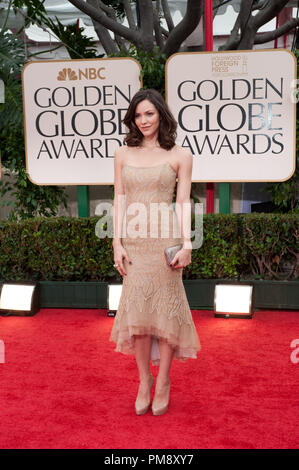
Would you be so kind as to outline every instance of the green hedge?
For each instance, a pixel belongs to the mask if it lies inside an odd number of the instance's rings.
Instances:
[[[251,214],[214,214],[204,215],[203,226],[203,243],[201,249],[192,251],[192,264],[184,270],[185,279],[205,278],[210,279],[229,278],[234,279],[240,277],[240,279],[268,279],[279,280],[286,279],[295,280],[299,278],[298,248],[299,222],[299,214],[275,214],[253,213]]]
[[[47,218],[36,217],[16,223],[5,220],[0,221],[0,280],[105,281],[121,281],[121,276],[113,267],[113,251],[111,238],[99,239],[95,234],[95,226],[100,217],[81,218],[63,217],[51,217]],[[207,214],[203,216],[203,243],[201,247],[192,251],[192,262],[183,272],[184,279],[216,279],[220,278],[263,279],[286,279],[295,280],[299,278],[298,257],[298,214],[255,214]]]

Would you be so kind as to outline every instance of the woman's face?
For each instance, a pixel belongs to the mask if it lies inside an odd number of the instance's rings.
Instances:
[[[135,114],[135,123],[138,128],[145,137],[150,137],[157,133],[158,133],[159,127],[160,117],[159,113],[157,109],[149,100],[145,99],[139,103],[136,107]]]

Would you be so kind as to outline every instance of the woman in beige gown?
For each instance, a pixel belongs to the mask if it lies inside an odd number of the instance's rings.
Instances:
[[[152,408],[153,415],[163,414],[168,408],[170,388],[170,369],[173,358],[183,361],[189,358],[196,358],[196,352],[200,350],[200,344],[191,313],[182,280],[182,268],[190,264],[192,247],[190,239],[191,215],[184,218],[182,214],[183,205],[190,202],[191,177],[193,157],[190,151],[175,144],[177,125],[167,105],[161,95],[156,90],[148,89],[137,92],[132,99],[123,122],[128,129],[124,145],[115,151],[114,162],[114,265],[123,277],[122,291],[110,338],[116,345],[115,351],[135,355],[140,381],[135,407],[136,414],[143,414],[148,410],[150,403],[150,392],[155,380],[150,372],[150,362],[159,366]],[[172,260],[172,267],[167,264],[163,249],[180,243],[184,244]],[[171,208],[176,179],[178,179],[176,202],[176,211]]]

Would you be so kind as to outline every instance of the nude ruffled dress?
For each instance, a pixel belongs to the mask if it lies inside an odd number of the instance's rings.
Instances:
[[[124,186],[126,211],[123,221],[122,245],[127,250],[131,265],[124,259],[124,266],[127,276],[123,277],[122,290],[110,338],[116,345],[115,351],[121,352],[125,354],[134,354],[134,336],[148,334],[152,335],[151,363],[155,365],[159,364],[160,358],[158,344],[158,339],[163,337],[174,349],[174,358],[183,361],[189,358],[196,358],[201,347],[188,302],[182,280],[182,269],[173,269],[167,265],[164,252],[165,248],[183,242],[179,232],[175,233],[178,228],[178,220],[172,202],[174,189],[176,181],[176,174],[170,162],[152,167],[139,167],[124,165],[122,169],[122,177]],[[151,211],[155,207],[160,207],[155,218]],[[142,227],[146,229],[141,232]]]

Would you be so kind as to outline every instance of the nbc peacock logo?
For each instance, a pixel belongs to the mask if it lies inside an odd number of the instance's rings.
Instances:
[[[58,74],[57,80],[61,81],[72,80],[78,80],[78,78],[76,72],[70,68],[63,68]]]

